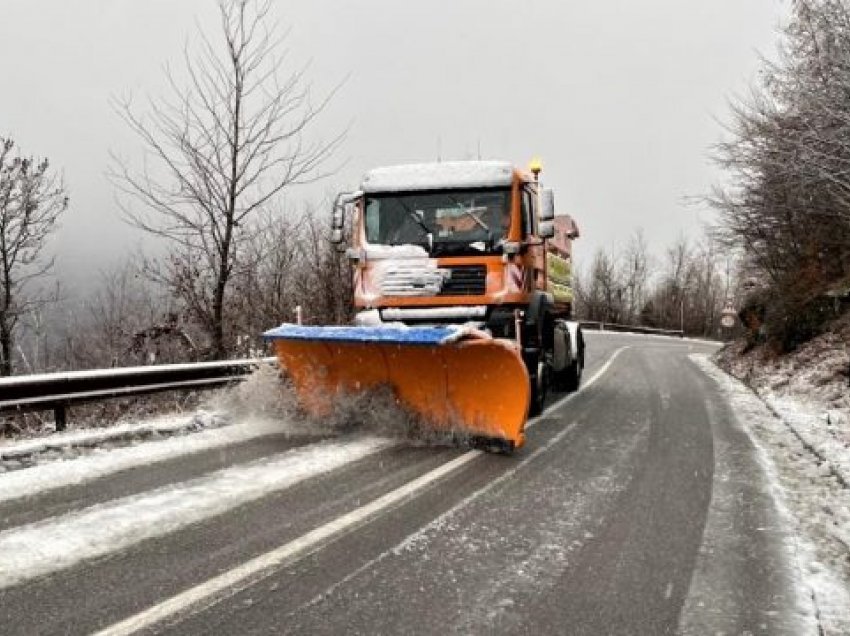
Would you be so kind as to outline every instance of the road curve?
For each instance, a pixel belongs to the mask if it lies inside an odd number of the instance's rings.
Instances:
[[[805,628],[794,573],[783,547],[787,536],[749,442],[714,384],[688,358],[689,353],[714,351],[708,343],[632,335],[589,334],[585,388],[570,396],[550,396],[548,409],[529,430],[527,446],[509,458],[460,449],[395,444],[217,514],[104,555],[0,590],[0,618],[3,634],[104,633],[363,634],[525,633],[530,634],[798,633]],[[61,520],[157,488],[327,441],[269,438],[219,451],[198,454],[3,505],[0,509],[0,543],[5,534]]]

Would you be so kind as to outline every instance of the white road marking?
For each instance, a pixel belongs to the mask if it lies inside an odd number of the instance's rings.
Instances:
[[[365,505],[351,511],[289,542],[132,616],[100,631],[94,636],[116,636],[134,633],[185,612],[192,607],[213,605],[216,601],[233,594],[270,574],[274,569],[315,552],[335,537],[363,525],[371,518],[402,503],[439,480],[484,454],[481,450],[471,450]],[[462,500],[468,502],[507,478],[561,440],[575,425],[566,427],[547,443],[497,479]],[[606,372],[620,353],[629,347],[621,347],[614,352],[600,369],[576,392],[564,397],[546,409],[543,414],[527,423],[527,428],[536,424],[542,416],[563,406],[581,391],[589,388]]]

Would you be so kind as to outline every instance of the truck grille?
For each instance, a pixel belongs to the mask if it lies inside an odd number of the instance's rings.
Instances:
[[[460,296],[483,295],[486,291],[486,266],[482,265],[467,265],[463,266],[455,266],[447,268],[451,275],[444,280],[439,294],[445,296]]]

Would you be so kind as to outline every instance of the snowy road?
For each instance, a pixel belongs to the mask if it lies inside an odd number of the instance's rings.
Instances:
[[[527,446],[510,458],[457,449],[413,446],[366,436],[286,436],[256,425],[185,445],[191,454],[174,453],[175,439],[125,449],[113,472],[105,455],[81,458],[62,470],[49,464],[0,476],[0,630],[3,634],[164,633],[268,634],[273,633],[564,633],[579,634],[746,633],[785,634],[818,633],[795,561],[787,522],[772,493],[769,477],[719,387],[688,356],[714,351],[709,344],[630,335],[590,334],[584,389],[551,405],[529,430]],[[69,486],[45,490],[25,474],[42,469],[54,482],[66,469]],[[28,498],[11,498],[7,486],[27,487]],[[147,447],[158,462],[149,465],[137,460]]]

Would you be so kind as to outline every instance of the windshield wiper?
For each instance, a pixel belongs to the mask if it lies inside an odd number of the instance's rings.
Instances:
[[[478,216],[472,212],[473,207],[471,205],[469,209],[465,209],[464,204],[449,194],[446,194],[447,198],[454,203],[463,214],[467,215],[473,219],[485,232],[489,232],[490,230],[489,226]]]

